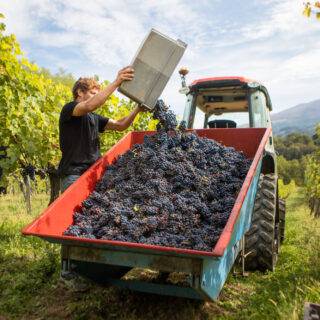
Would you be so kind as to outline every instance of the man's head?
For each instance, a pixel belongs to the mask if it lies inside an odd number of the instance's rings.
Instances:
[[[72,90],[74,100],[79,102],[87,100],[100,91],[100,86],[98,82],[93,78],[84,78],[80,77],[75,83]]]

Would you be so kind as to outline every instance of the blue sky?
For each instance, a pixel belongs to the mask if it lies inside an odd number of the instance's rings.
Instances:
[[[161,0],[154,1],[88,0],[67,1],[62,0],[0,0],[0,11],[6,15],[7,33],[15,33],[27,57],[38,64],[55,72],[60,68],[72,73],[77,77],[99,75],[101,79],[113,80],[118,69],[130,63],[140,43],[152,27],[174,38],[179,38],[188,44],[188,48],[179,65],[186,65],[189,69],[188,82],[202,77],[238,75],[256,79],[264,83],[270,92],[274,107],[274,113],[295,105],[320,98],[320,21],[302,16],[303,1],[293,0],[224,1],[220,0],[203,1]],[[178,91],[181,81],[175,71],[162,96],[178,114],[182,115],[185,99]]]

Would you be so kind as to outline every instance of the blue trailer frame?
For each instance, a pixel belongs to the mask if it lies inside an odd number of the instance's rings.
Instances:
[[[132,290],[164,295],[177,296],[187,298],[206,300],[213,300],[217,298],[240,251],[244,250],[243,243],[244,236],[250,227],[255,197],[257,190],[261,167],[262,160],[260,160],[242,206],[232,234],[231,240],[222,257],[199,256],[197,257],[170,253],[170,255],[157,251],[134,248],[117,248],[104,246],[90,245],[75,245],[74,242],[63,241],[62,246],[62,268],[68,270],[71,266],[81,269],[80,274],[94,278],[99,283],[107,283]],[[150,283],[149,282],[130,280],[124,280],[110,276],[106,273],[102,276],[95,277],[95,264],[104,264],[121,269],[122,267],[139,268],[145,268],[167,272],[181,272],[189,274],[189,287],[184,287],[177,285]],[[48,241],[56,243],[62,243],[51,238],[47,238]]]
[[[62,245],[62,270],[74,270],[80,274],[102,284],[110,284],[133,290],[159,294],[212,301],[217,298],[239,253],[244,253],[244,241],[245,233],[249,230],[260,176],[265,145],[272,129],[242,129],[243,130],[254,130],[263,134],[248,174],[239,194],[227,224],[222,233],[216,246],[212,252],[204,252],[139,244],[119,243],[108,241],[99,241],[58,235],[56,231],[51,234],[45,233],[51,230],[49,226],[54,223],[58,226],[64,218],[61,210],[65,209],[61,200],[59,205],[53,204],[36,220],[23,230],[23,234],[39,236],[53,243],[58,243]],[[131,280],[120,278],[132,268],[145,268],[168,273],[175,272],[187,274],[187,285],[179,285],[156,283],[144,281]],[[64,200],[73,193],[76,198],[76,186],[67,191]],[[81,179],[90,181],[90,173],[84,175]],[[203,135],[208,134],[208,130],[201,130]],[[54,216],[57,211],[60,216]],[[59,199],[55,202],[59,203]]]

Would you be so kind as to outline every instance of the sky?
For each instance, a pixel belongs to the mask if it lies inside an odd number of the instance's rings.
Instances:
[[[99,75],[100,80],[113,80],[120,68],[129,64],[141,42],[152,27],[175,39],[180,39],[188,44],[187,50],[161,96],[179,116],[183,114],[185,97],[178,92],[181,84],[177,71],[180,66],[187,66],[190,71],[187,77],[188,84],[198,78],[218,76],[242,76],[258,80],[264,84],[269,90],[275,113],[298,104],[315,100],[320,98],[320,21],[313,17],[308,19],[302,15],[303,1],[295,0],[253,0],[249,1],[209,0],[186,1],[180,0],[133,0],[129,1],[113,0],[76,0],[0,0],[0,12],[4,13],[7,32],[15,34],[26,56],[38,65],[49,69],[54,73],[61,68],[77,77]]]

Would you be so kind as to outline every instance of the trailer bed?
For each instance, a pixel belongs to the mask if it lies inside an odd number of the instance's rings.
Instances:
[[[142,143],[144,135],[153,135],[152,131],[129,133],[123,138],[89,169],[54,202],[34,221],[23,229],[23,234],[37,236],[54,243],[62,244],[62,257],[66,267],[70,267],[71,263],[77,267],[80,273],[92,278],[97,281],[109,283],[140,291],[180,296],[192,298],[211,300],[216,299],[241,248],[244,235],[250,226],[256,191],[260,174],[263,154],[271,132],[270,128],[240,128],[238,129],[205,129],[193,130],[201,137],[212,139],[243,152],[247,158],[252,159],[252,163],[234,205],[227,223],[215,247],[210,252],[137,243],[95,239],[89,239],[67,236],[62,234],[73,221],[73,213],[80,208],[82,201],[86,199],[93,190],[98,180],[102,177],[106,167],[111,164],[122,154],[131,149],[134,144]],[[134,267],[155,269],[164,272],[183,272],[189,274],[189,287],[183,287],[123,280],[118,277],[114,277],[114,270],[127,270]]]

